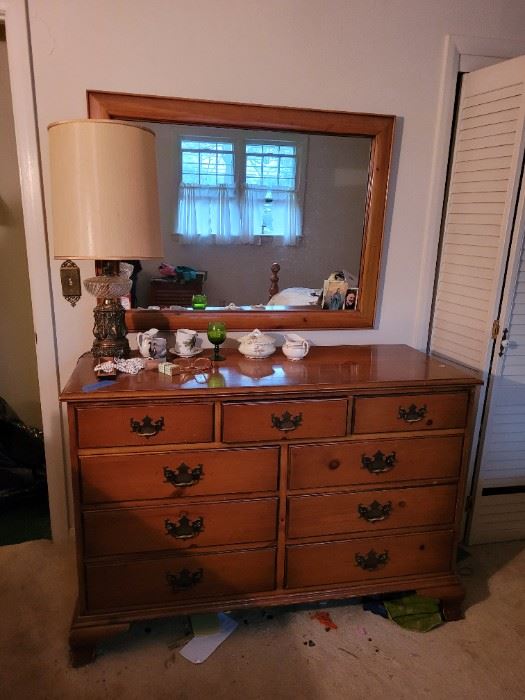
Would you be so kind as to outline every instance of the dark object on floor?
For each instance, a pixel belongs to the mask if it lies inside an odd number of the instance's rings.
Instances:
[[[363,610],[371,612],[380,616],[384,618],[388,618],[388,613],[383,602],[376,600],[363,601]]]
[[[363,610],[371,612],[387,619],[389,617],[388,612],[385,606],[385,601],[389,601],[398,600],[414,593],[414,591],[401,591],[384,594],[379,594],[363,597]]]
[[[47,489],[44,447],[42,430],[26,426],[6,402],[0,398],[0,545],[15,544],[29,540],[47,538],[51,538]]]
[[[51,539],[51,534],[49,510],[47,498],[47,493],[24,497],[18,496],[15,502],[5,502],[0,509],[0,545],[8,545],[17,544],[31,540],[44,539]]]
[[[457,549],[456,558],[456,562],[459,563],[470,557],[471,557],[471,553],[463,546],[459,545]]]
[[[42,431],[25,425],[7,403],[4,399],[0,398],[0,506],[33,496],[46,493],[46,472],[43,436]]]
[[[385,606],[391,619],[403,628],[415,631],[426,632],[444,623],[440,611],[440,600],[433,598],[414,594],[395,600],[385,601]]]

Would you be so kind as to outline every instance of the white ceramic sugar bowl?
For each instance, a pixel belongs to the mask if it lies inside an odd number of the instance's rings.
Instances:
[[[275,341],[271,336],[264,334],[258,329],[255,329],[247,335],[240,338],[239,352],[251,359],[260,359],[265,358],[274,353],[276,349],[275,345]]]
[[[285,336],[285,342],[282,347],[282,351],[287,358],[291,360],[301,360],[307,355],[310,346],[307,340],[297,334],[289,334]]]

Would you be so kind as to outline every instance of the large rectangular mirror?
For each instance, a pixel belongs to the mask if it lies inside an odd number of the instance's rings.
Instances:
[[[370,328],[374,321],[394,117],[95,92],[89,92],[89,117],[123,119],[141,123],[156,132],[162,225],[166,264],[178,269],[178,281],[159,274],[159,262],[145,261],[137,265],[136,306],[125,314],[129,331],[155,327],[165,330],[188,326],[203,331],[211,317],[224,319],[230,331],[256,327],[270,329],[303,328]],[[321,309],[317,302],[324,278],[344,269],[352,286],[358,288],[357,305],[349,310]],[[205,311],[188,308],[191,294],[202,289],[209,301]],[[161,306],[160,311],[144,309],[149,305]]]

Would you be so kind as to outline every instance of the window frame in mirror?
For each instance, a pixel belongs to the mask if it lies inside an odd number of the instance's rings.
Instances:
[[[220,309],[201,311],[191,310],[147,310],[133,309],[126,311],[127,330],[132,332],[146,330],[153,327],[166,331],[190,326],[197,331],[206,330],[210,319],[223,321],[230,331],[258,328],[270,330],[301,329],[362,329],[373,328],[376,313],[379,278],[389,175],[391,164],[395,116],[320,110],[156,96],[95,91],[87,91],[88,118],[134,121],[147,121],[221,127],[242,128],[367,137],[372,138],[359,277],[359,292],[357,309],[353,311],[337,310],[323,310],[318,307],[290,307],[274,310],[245,307],[236,310]],[[270,285],[271,270],[267,270]]]

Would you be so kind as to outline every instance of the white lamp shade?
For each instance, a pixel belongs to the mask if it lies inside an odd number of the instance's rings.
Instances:
[[[52,198],[54,258],[115,260],[159,258],[163,256],[158,194],[155,143],[155,134],[148,129],[112,120],[78,120],[52,124],[48,127],[49,135]]]

